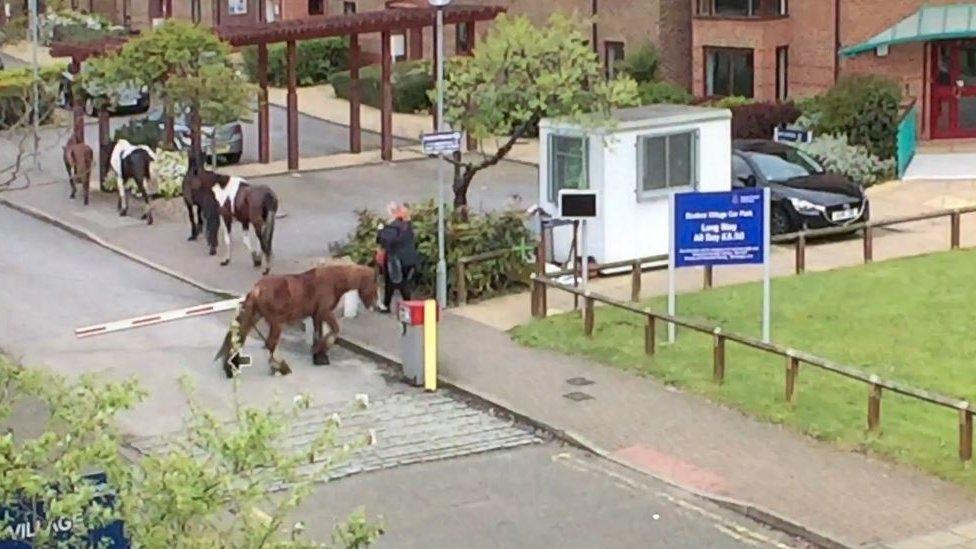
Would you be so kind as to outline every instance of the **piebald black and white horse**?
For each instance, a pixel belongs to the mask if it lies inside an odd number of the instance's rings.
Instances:
[[[110,167],[115,171],[118,178],[118,188],[119,198],[117,207],[120,216],[126,216],[128,208],[126,182],[130,180],[134,181],[138,192],[141,194],[146,204],[146,211],[141,218],[147,220],[147,224],[153,224],[153,219],[150,198],[146,188],[146,182],[151,181],[151,165],[155,158],[155,154],[150,147],[143,145],[134,145],[124,139],[120,139],[113,145],[110,160]]]
[[[264,275],[270,272],[272,260],[272,244],[276,214],[279,205],[277,197],[271,188],[265,185],[251,185],[239,177],[215,174],[216,184],[211,188],[216,199],[223,222],[222,227],[227,254],[221,263],[222,267],[230,263],[231,255],[231,228],[235,219],[241,223],[244,232],[243,237],[244,244],[251,253],[254,266],[259,268],[262,264],[262,252],[264,256],[265,266]],[[260,244],[260,252],[254,247],[249,230],[251,224]]]

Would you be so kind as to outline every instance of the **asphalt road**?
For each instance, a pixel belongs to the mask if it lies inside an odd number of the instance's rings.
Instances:
[[[333,522],[363,504],[371,517],[381,517],[388,533],[381,547],[688,547],[793,546],[791,539],[691,496],[577,450],[529,436],[518,447],[411,465],[402,464],[452,456],[453,443],[434,448],[435,440],[456,434],[452,417],[464,415],[463,424],[470,426],[473,418],[489,427],[471,435],[485,440],[498,435],[498,420],[475,408],[465,411],[462,403],[450,404],[453,416],[436,416],[424,430],[402,421],[405,408],[421,423],[426,402],[445,410],[444,396],[434,400],[391,379],[388,371],[358,356],[335,351],[331,368],[311,368],[302,335],[291,334],[283,347],[296,373],[284,378],[267,376],[265,357],[253,340],[248,347],[255,355],[255,366],[243,374],[238,396],[246,403],[267,403],[306,391],[319,403],[349,403],[355,393],[367,393],[387,406],[377,406],[374,418],[392,450],[402,443],[397,434],[413,435],[410,459],[393,458],[372,472],[352,471],[349,476],[320,486],[298,515],[318,539],[326,539]],[[185,408],[177,379],[189,375],[197,384],[197,399],[219,412],[229,411],[234,387],[210,360],[229,322],[226,315],[184,321],[83,340],[73,338],[73,327],[211,301],[211,297],[180,282],[15,211],[0,206],[0,341],[2,351],[34,367],[46,367],[69,376],[95,371],[111,380],[135,375],[151,394],[148,401],[122,418],[122,430],[135,437],[159,435],[180,428]]]

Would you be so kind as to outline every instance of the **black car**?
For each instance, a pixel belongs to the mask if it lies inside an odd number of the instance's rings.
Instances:
[[[814,229],[847,225],[869,221],[869,201],[861,185],[840,174],[826,172],[820,164],[809,155],[792,146],[767,140],[734,140],[733,144],[732,165],[732,184],[734,188],[770,187],[772,205],[770,215],[771,230],[773,234],[782,234],[807,229]]]

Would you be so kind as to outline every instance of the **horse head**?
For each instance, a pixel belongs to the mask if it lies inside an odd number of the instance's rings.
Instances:
[[[377,272],[375,268],[360,266],[355,271],[356,276],[359,278],[357,288],[360,299],[367,309],[374,309],[378,300],[378,295]]]

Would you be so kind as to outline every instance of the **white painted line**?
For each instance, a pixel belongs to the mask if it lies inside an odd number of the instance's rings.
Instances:
[[[150,315],[82,327],[75,330],[76,337],[80,339],[130,329],[138,328],[178,320],[217,313],[235,309],[242,302],[244,298],[237,298],[183,308]]]

